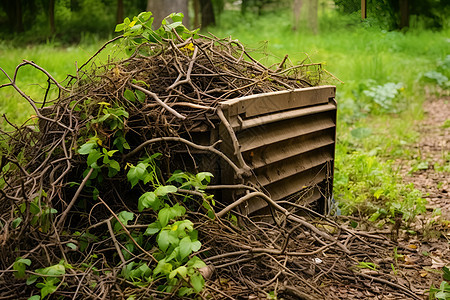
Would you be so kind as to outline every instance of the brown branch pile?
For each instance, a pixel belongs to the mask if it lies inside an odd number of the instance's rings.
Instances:
[[[176,292],[170,294],[159,291],[157,281],[138,287],[120,275],[125,265],[133,261],[143,260],[154,264],[153,247],[142,248],[136,241],[144,229],[139,222],[124,227],[120,235],[112,230],[120,211],[137,211],[138,188],[130,189],[124,168],[146,153],[162,152],[170,160],[173,147],[205,150],[232,164],[232,160],[211,145],[201,145],[190,139],[191,130],[200,126],[216,126],[218,118],[215,111],[219,101],[253,94],[311,86],[319,83],[321,72],[319,64],[290,65],[287,57],[271,68],[267,68],[252,57],[238,41],[203,37],[195,40],[169,41],[167,45],[143,44],[131,58],[85,70],[83,66],[64,88],[50,74],[32,62],[26,61],[18,66],[10,82],[0,87],[11,86],[27,100],[34,109],[38,120],[35,126],[24,125],[11,132],[3,132],[0,141],[3,152],[0,163],[0,299],[25,299],[40,290],[13,276],[13,265],[16,258],[31,259],[32,265],[26,269],[29,277],[33,270],[56,264],[62,259],[71,266],[60,278],[57,289],[50,298],[93,299],[126,299],[133,294],[136,299],[175,298]],[[266,298],[271,291],[281,299],[337,299],[343,289],[354,288],[354,298],[379,297],[417,298],[411,287],[397,282],[397,278],[389,274],[393,244],[382,236],[358,233],[293,203],[275,203],[255,187],[246,187],[250,193],[232,204],[217,202],[215,220],[206,217],[202,204],[202,194],[188,190],[192,201],[187,203],[174,196],[170,200],[185,206],[191,220],[195,221],[203,245],[199,255],[209,266],[203,273],[207,281],[206,288],[197,296],[204,299],[247,299]],[[113,138],[117,130],[91,121],[98,118],[104,105],[125,108],[129,116],[124,123],[123,134],[132,148],[114,156],[121,163],[121,172],[111,179],[104,175],[103,181],[93,185],[88,182],[93,170],[86,172],[86,160],[76,152],[89,136],[95,135],[106,149],[113,149]],[[45,103],[50,107],[41,108],[16,85],[17,70],[25,66],[31,66],[45,73],[60,92],[59,99]],[[272,209],[272,215],[252,220],[235,209],[235,205],[254,197],[264,198]],[[369,273],[351,267],[362,261],[375,262],[379,267],[378,271]],[[123,249],[132,249],[123,240],[124,234],[134,242],[131,259],[125,260],[122,254]],[[156,218],[155,213],[144,211],[138,219],[150,222]],[[232,223],[226,215],[230,210],[241,219],[240,227]],[[171,173],[173,165],[161,166],[163,173]],[[128,101],[124,95],[135,94],[135,101]],[[94,191],[99,195],[93,200]]]

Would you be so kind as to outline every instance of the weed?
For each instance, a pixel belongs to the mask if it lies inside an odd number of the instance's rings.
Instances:
[[[357,268],[366,269],[368,269],[376,271],[379,266],[374,263],[368,262],[359,262],[358,265],[356,265]]]
[[[450,298],[450,269],[447,267],[443,267],[442,271],[443,273],[443,280],[438,288],[434,287],[434,285],[432,285],[429,291],[430,295],[429,299],[431,299],[446,300]]]

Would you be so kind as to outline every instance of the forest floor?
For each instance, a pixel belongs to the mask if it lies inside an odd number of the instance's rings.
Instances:
[[[423,103],[424,119],[412,125],[421,134],[417,143],[411,146],[410,153],[414,153],[413,157],[403,159],[397,162],[400,167],[400,173],[406,183],[413,183],[415,188],[421,191],[427,202],[427,212],[418,217],[413,227],[418,232],[417,237],[405,235],[399,241],[399,245],[403,244],[407,248],[411,248],[411,254],[402,257],[403,263],[409,270],[405,269],[411,276],[412,281],[430,284],[438,287],[441,283],[435,276],[437,272],[450,263],[450,126],[449,122],[450,116],[450,95],[444,96],[431,96]]]
[[[405,181],[413,183],[416,188],[422,191],[428,202],[428,210],[441,209],[442,218],[450,221],[450,124],[446,124],[450,121],[450,96],[442,97],[431,96],[425,102],[423,107],[425,114],[425,118],[417,124],[415,129],[420,133],[420,139],[417,144],[413,146],[414,159],[407,163],[403,163],[400,171]]]

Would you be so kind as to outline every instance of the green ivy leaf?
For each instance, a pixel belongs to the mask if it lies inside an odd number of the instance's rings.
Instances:
[[[128,280],[131,279],[131,276],[133,268],[136,263],[134,262],[129,262],[122,270],[121,274],[124,278]]]
[[[142,103],[144,103],[146,99],[146,94],[143,92],[139,90],[136,90],[135,92],[138,100]]]
[[[186,277],[187,273],[187,268],[185,266],[181,266],[176,269],[170,272],[169,276],[169,280],[170,279],[174,278],[177,274],[181,275],[183,278]]]
[[[160,207],[162,205],[160,200],[154,192],[146,192],[139,198],[138,203],[138,210],[141,212],[146,208],[152,207],[156,212]]]
[[[161,224],[162,227],[165,227],[169,222],[169,220],[174,219],[181,216],[185,214],[186,211],[184,207],[180,206],[178,203],[171,207],[166,204],[164,208],[159,211],[158,215],[158,219]]]
[[[164,252],[166,251],[170,244],[169,241],[169,232],[166,230],[164,230],[160,232],[157,238],[158,247]]]
[[[93,165],[96,164],[97,160],[103,156],[103,154],[98,151],[93,150],[93,151],[90,152],[87,158],[87,162],[88,166],[92,167],[92,168],[96,167]]]
[[[82,155],[84,155],[88,154],[94,149],[97,147],[97,142],[95,141],[90,140],[84,144],[78,149],[78,153]]]
[[[180,231],[184,232],[185,230],[189,232],[193,231],[193,225],[192,221],[185,219],[187,220],[184,220],[178,221],[174,223],[174,227],[176,225],[178,227],[178,231]]]
[[[134,213],[126,211],[121,211],[117,216],[120,221],[124,226],[128,225],[128,222],[134,219]],[[121,230],[122,228],[122,227],[117,221],[114,226],[114,229],[116,232]]]
[[[203,289],[205,282],[205,281],[201,274],[197,273],[191,276],[190,275],[190,280],[191,284],[194,289],[194,291],[198,293],[199,292]]]
[[[196,177],[199,181],[201,184],[203,181],[204,180],[208,183],[210,183],[211,177],[214,177],[212,173],[208,172],[201,172],[197,174]]]
[[[41,299],[39,295],[34,295],[30,297],[26,300],[40,300]]]
[[[145,235],[153,235],[157,233],[161,230],[161,224],[160,226],[159,222],[154,222],[150,224],[149,224],[144,234]]]
[[[76,250],[77,248],[77,246],[73,243],[67,243],[66,246],[73,250]]]
[[[53,293],[57,290],[57,286],[53,285],[58,282],[56,282],[52,280],[48,280],[43,283],[38,283],[37,282],[36,287],[41,289],[41,298],[43,299],[48,295]]]
[[[195,292],[194,291],[192,288],[185,287],[180,287],[178,291],[178,297],[179,295],[181,297],[190,295]]]
[[[165,259],[161,259],[158,263],[158,264],[153,271],[153,275],[157,275],[161,273],[165,275],[170,273],[172,270],[172,264],[168,263],[167,263]]]
[[[35,270],[35,272],[44,275],[55,276],[59,276],[65,274],[65,267],[63,263],[60,263],[58,264],[44,268],[42,268]]]
[[[32,275],[27,279],[26,284],[29,285],[33,284],[40,276],[36,275]]]
[[[128,222],[134,219],[134,213],[126,211],[121,211],[118,215],[118,217],[120,221],[123,225],[128,225]]]
[[[115,28],[115,32],[118,32],[123,31],[126,26],[124,23],[120,23],[122,24],[117,24]]]
[[[185,259],[187,257],[192,253],[192,244],[193,244],[189,236],[185,236],[179,243],[179,256],[181,261]]]
[[[21,217],[19,217],[15,219],[12,222],[12,228],[14,229],[18,228],[19,224],[20,225],[23,220]]]
[[[134,93],[130,89],[126,89],[123,94],[123,97],[127,100],[131,102],[134,102],[136,99],[136,97]]]
[[[178,245],[180,240],[177,234],[177,232],[170,229],[166,229],[164,230],[160,230],[162,231],[158,234],[157,241],[159,247],[164,253],[171,245],[177,247]]]
[[[110,177],[114,177],[120,170],[120,166],[118,162],[114,160],[110,160],[108,164],[108,176]]]
[[[30,266],[31,264],[31,260],[18,257],[13,265],[13,269],[17,272],[14,272],[15,277],[19,279],[24,278],[25,276],[25,274],[26,266]]]
[[[152,15],[152,13],[150,12],[142,12],[138,15],[138,19],[142,22],[145,22],[149,20]]]
[[[140,163],[136,166],[132,166],[127,174],[128,181],[131,183],[132,187],[133,188],[138,182],[138,181],[143,179],[147,173],[148,173],[146,169],[148,165],[143,163]]]
[[[450,268],[446,266],[444,266],[443,269],[443,279],[449,282],[450,282]]]
[[[165,196],[170,193],[174,193],[177,192],[177,188],[175,186],[171,185],[167,185],[165,186],[160,186],[155,190],[155,194],[160,197],[163,196]]]
[[[206,265],[201,259],[196,256],[194,256],[188,261],[187,266],[192,268],[197,269],[201,268],[206,267]]]

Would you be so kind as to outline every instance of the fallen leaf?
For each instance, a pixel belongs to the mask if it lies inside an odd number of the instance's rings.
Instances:
[[[433,258],[432,259],[432,264],[431,268],[436,269],[440,269],[444,267],[447,264],[440,259],[441,258],[435,257]]]

